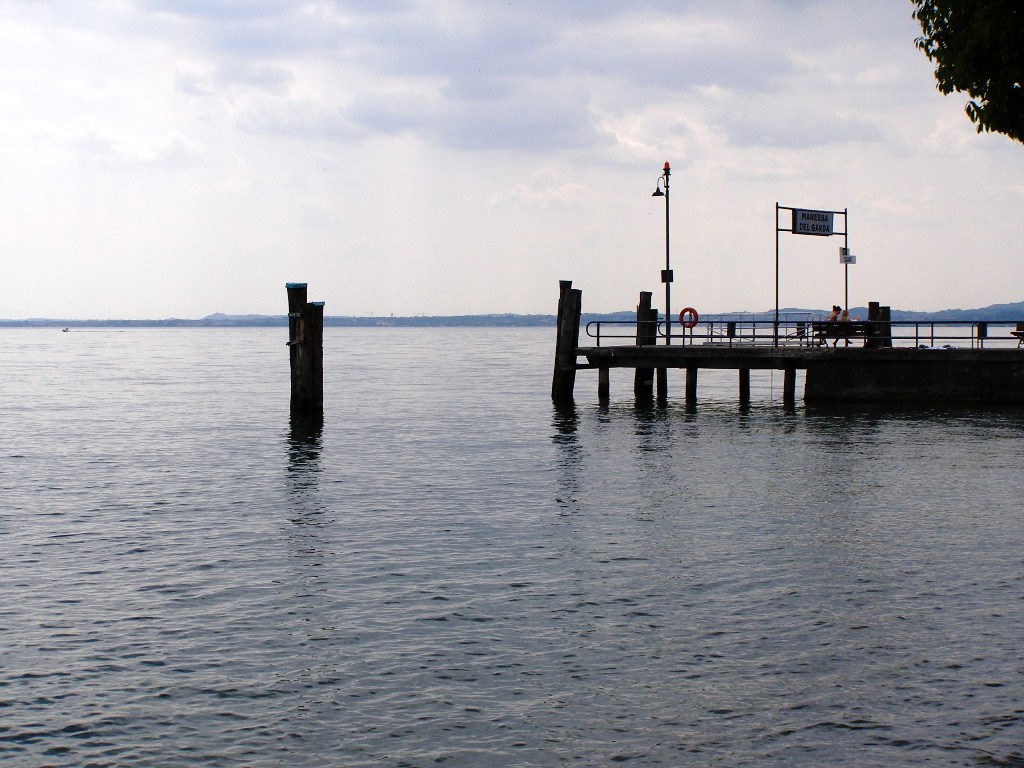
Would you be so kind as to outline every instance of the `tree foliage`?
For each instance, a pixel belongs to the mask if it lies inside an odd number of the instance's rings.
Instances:
[[[1022,0],[910,0],[916,7],[913,16],[920,23],[923,34],[915,43],[936,66],[935,75],[939,90],[946,95],[955,91],[967,93],[971,99],[964,110],[980,132],[991,131],[1002,133],[1024,144],[1024,8]]]

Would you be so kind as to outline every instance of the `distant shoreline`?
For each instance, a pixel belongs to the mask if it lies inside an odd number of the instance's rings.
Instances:
[[[174,318],[145,320],[129,319],[98,319],[78,320],[41,318],[0,320],[0,328],[208,328],[287,327],[287,315],[231,315],[216,313],[199,319]],[[497,314],[436,316],[324,316],[324,327],[554,327],[556,315],[519,314]],[[1024,321],[1024,301],[972,309],[951,309],[934,312],[891,310],[891,320],[912,321],[972,322],[981,320],[996,321]],[[583,313],[581,323],[635,320],[635,310],[608,313]],[[713,317],[720,320],[773,320],[773,311],[716,313]],[[798,314],[825,315],[826,309],[780,309],[780,314]],[[867,317],[867,307],[853,307],[850,314],[863,318]]]

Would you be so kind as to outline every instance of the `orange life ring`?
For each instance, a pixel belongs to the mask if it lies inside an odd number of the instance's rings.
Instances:
[[[696,310],[691,307],[685,307],[679,314],[679,321],[680,325],[687,329],[695,327],[699,320],[699,316]],[[686,321],[685,317],[688,313],[692,318]]]

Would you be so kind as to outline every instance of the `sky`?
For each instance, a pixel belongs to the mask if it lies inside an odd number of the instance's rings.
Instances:
[[[978,134],[963,111],[967,96],[938,93],[931,63],[913,45],[919,33],[909,0],[631,0],[0,0],[0,318],[198,318],[215,312],[281,314],[287,311],[285,282],[304,282],[329,315],[555,314],[561,278],[582,289],[585,313],[632,309],[645,289],[664,310],[665,202],[651,196],[666,161],[671,163],[669,254],[673,270],[672,309],[693,306],[702,314],[774,308],[777,273],[780,306],[817,308],[874,301],[900,309],[930,311],[1024,301],[1020,272],[1024,192],[1024,146],[998,134]],[[844,270],[837,255],[843,236],[813,237],[787,233],[789,207],[832,211],[858,262]]]

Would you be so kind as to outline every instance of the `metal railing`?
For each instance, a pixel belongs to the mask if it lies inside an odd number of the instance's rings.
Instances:
[[[673,320],[672,341],[675,345],[714,344],[729,346],[804,346],[808,347],[829,345],[916,348],[1014,348],[1023,345],[1024,322],[1010,321],[853,321],[845,337],[842,323],[825,324],[824,318],[802,313],[782,316],[776,326],[776,321],[731,315],[701,319],[692,328],[679,328],[679,323]],[[604,320],[587,322],[585,330],[587,336],[594,339],[596,347],[608,342],[614,344],[635,344],[638,337],[638,323],[634,320]],[[665,344],[664,318],[657,320],[656,335],[659,344]]]

